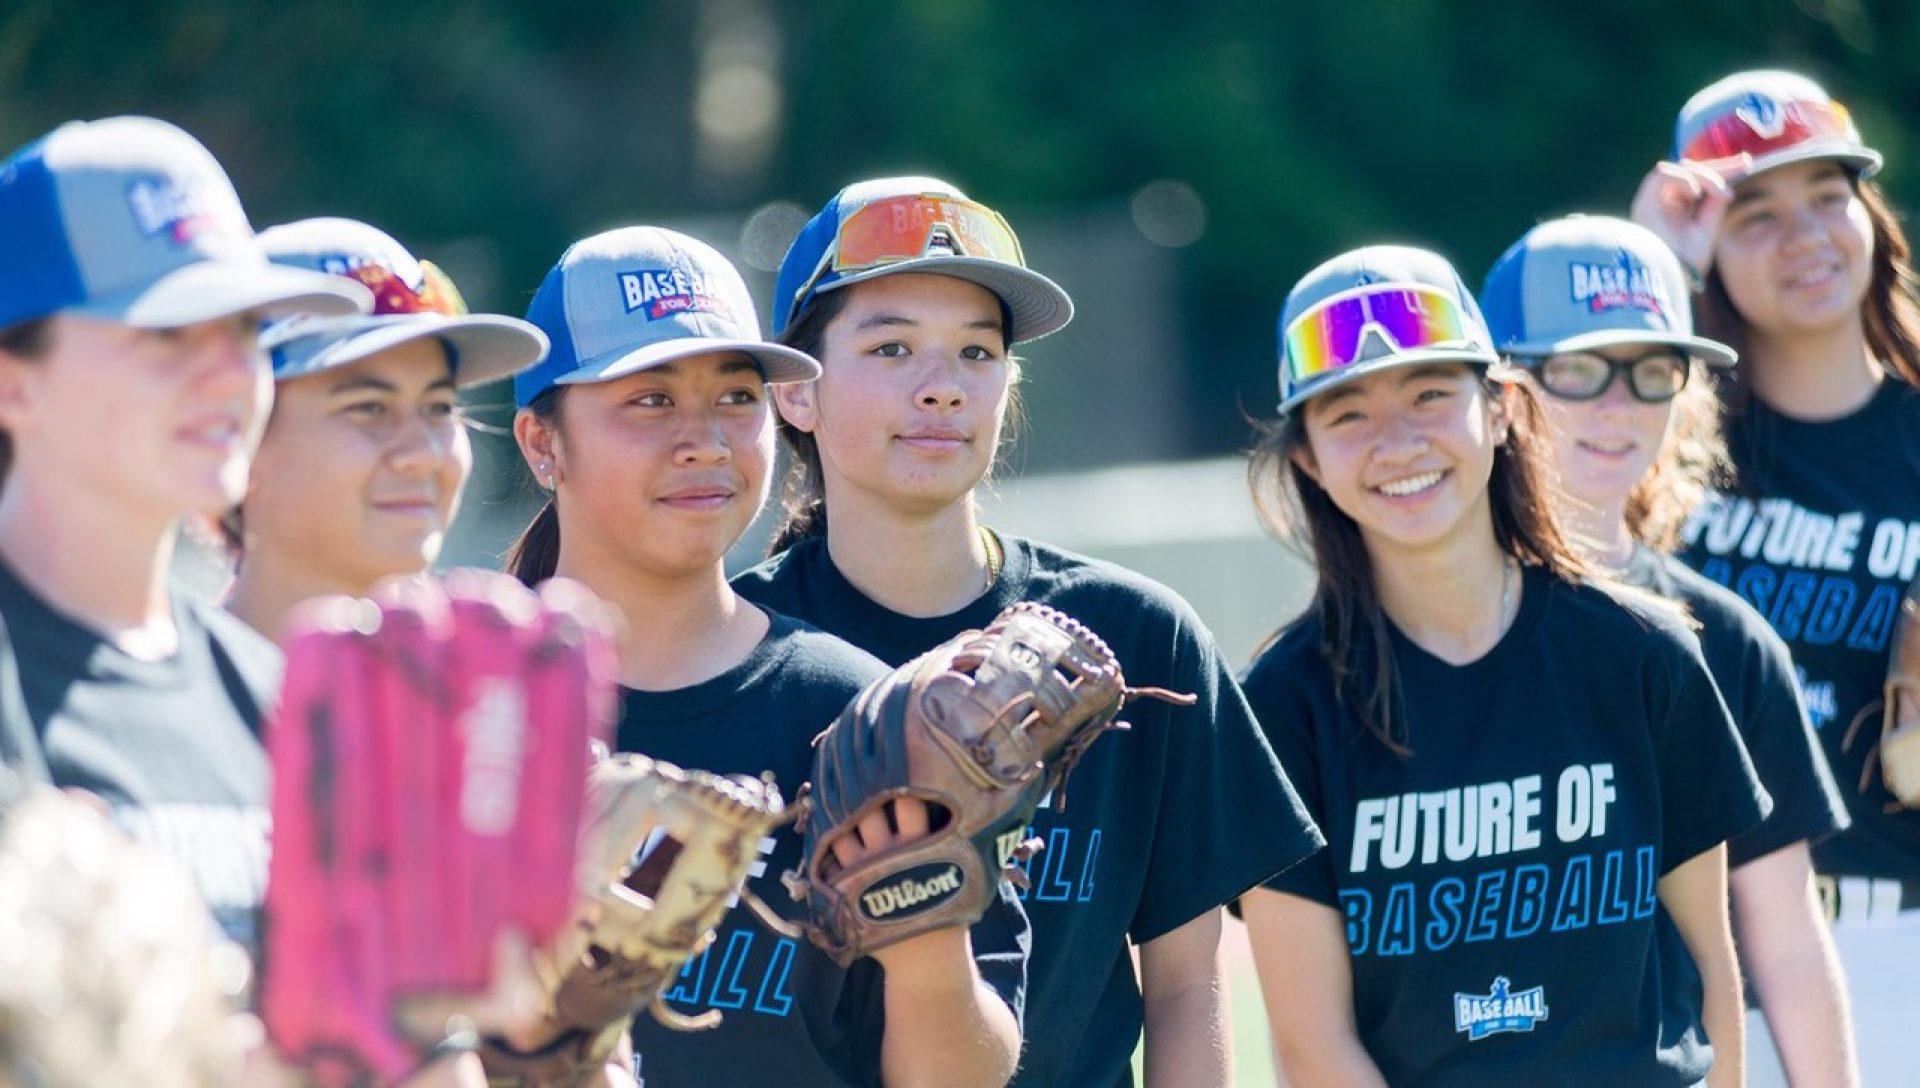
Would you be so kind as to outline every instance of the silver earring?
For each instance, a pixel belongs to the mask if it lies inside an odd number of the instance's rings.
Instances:
[[[553,478],[549,470],[549,465],[545,462],[541,462],[538,467],[536,474],[537,479],[541,486],[549,490],[554,486]]]

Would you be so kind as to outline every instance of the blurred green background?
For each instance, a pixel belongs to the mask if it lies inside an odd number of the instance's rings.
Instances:
[[[1402,0],[1171,5],[1109,2],[600,0],[544,5],[478,0],[8,4],[0,0],[0,144],[18,146],[65,119],[141,111],[182,123],[226,163],[258,227],[320,213],[365,218],[450,270],[475,308],[517,313],[568,242],[610,226],[649,221],[686,229],[734,256],[763,300],[782,251],[804,218],[845,182],[886,173],[935,173],[1009,214],[1032,262],[1074,294],[1080,315],[1066,331],[1029,347],[1029,419],[1004,479],[1232,455],[1248,438],[1244,414],[1273,400],[1273,318],[1289,283],[1317,261],[1358,243],[1407,240],[1449,253],[1471,283],[1532,222],[1573,210],[1624,212],[1639,176],[1668,149],[1673,114],[1693,89],[1742,66],[1791,65],[1829,84],[1891,164],[1882,177],[1902,206],[1920,196],[1907,151],[1920,103],[1920,5],[1906,0],[1610,0],[1573,5]],[[488,563],[525,516],[531,496],[510,444],[487,438],[450,560]],[[478,397],[477,417],[504,425],[511,397],[498,387]],[[1098,533],[1067,542],[1097,552]]]
[[[0,143],[15,147],[65,119],[145,111],[197,133],[228,166],[258,227],[316,213],[369,219],[451,269],[475,306],[517,312],[567,242],[607,226],[646,221],[688,226],[750,263],[770,267],[802,217],[848,180],[879,173],[937,173],[1009,214],[1037,264],[1076,294],[1083,320],[1031,354],[1073,377],[1036,381],[1041,403],[1062,396],[1096,425],[1027,445],[1024,467],[1039,470],[1231,452],[1244,442],[1240,409],[1272,401],[1273,314],[1289,282],[1315,262],[1353,244],[1392,238],[1437,246],[1474,282],[1503,247],[1537,219],[1576,209],[1623,211],[1639,175],[1666,150],[1674,111],[1693,89],[1740,66],[1789,64],[1826,81],[1891,163],[1884,179],[1904,205],[1920,194],[1906,149],[1920,106],[1920,6],[1905,0],[1617,0],[1572,4],[1362,0],[1355,2],[1188,4],[810,0],[590,0],[545,6],[488,0],[274,4],[205,0],[181,3],[0,4]],[[1136,374],[1124,403],[1094,403],[1079,394],[1111,370]]]
[[[1076,323],[1028,349],[1028,423],[987,506],[991,523],[1131,564],[1186,593],[1237,661],[1300,601],[1305,569],[1258,536],[1233,457],[1274,395],[1273,318],[1291,281],[1333,252],[1378,240],[1426,244],[1452,256],[1470,283],[1533,222],[1575,210],[1623,214],[1639,177],[1668,148],[1674,114],[1691,91],[1740,67],[1793,66],[1826,83],[1890,163],[1881,178],[1903,208],[1917,205],[1920,171],[1909,166],[1920,105],[1920,5],[1910,0],[1603,0],[1564,4],[1425,0],[1165,4],[954,0],[588,0],[539,6],[495,0],[20,4],[0,0],[0,145],[18,146],[66,119],[136,112],[168,118],[197,134],[229,168],[257,227],[322,213],[367,219],[450,270],[475,309],[518,313],[567,243],[610,226],[653,221],[693,232],[736,258],[763,301],[781,253],[806,216],[847,181],[889,173],[934,173],[1009,215],[1034,264],[1075,295]],[[532,493],[508,442],[482,435],[479,468],[447,560],[489,564],[529,511]],[[1243,1082],[1268,1082],[1265,1045],[1238,935],[1231,945]],[[473,406],[481,422],[506,423],[511,395],[496,387]]]

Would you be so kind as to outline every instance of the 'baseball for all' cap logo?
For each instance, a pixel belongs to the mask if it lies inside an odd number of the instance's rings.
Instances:
[[[644,311],[648,321],[683,313],[709,313],[728,318],[733,317],[708,274],[681,268],[641,270],[617,273],[626,312]]]
[[[1601,313],[1623,308],[1639,310],[1663,316],[1669,312],[1661,281],[1643,264],[1624,257],[1611,264],[1576,262],[1569,263],[1570,297],[1575,303],[1585,306],[1591,313]]]
[[[216,214],[197,187],[183,185],[176,179],[161,174],[136,179],[129,184],[126,197],[136,225],[143,236],[151,238],[164,234],[175,244],[187,244],[203,231],[216,226]]]

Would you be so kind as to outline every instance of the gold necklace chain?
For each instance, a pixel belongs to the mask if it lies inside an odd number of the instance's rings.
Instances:
[[[997,536],[984,526],[977,526],[977,533],[985,553],[986,567],[986,581],[984,589],[991,589],[998,581],[1004,565],[1004,550]]]

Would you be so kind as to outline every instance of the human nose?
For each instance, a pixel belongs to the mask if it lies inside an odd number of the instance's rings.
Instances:
[[[452,437],[432,419],[418,412],[403,413],[403,418],[393,437],[388,453],[389,461],[396,471],[413,475],[426,475],[435,470],[447,456],[451,448]]]
[[[705,465],[725,463],[731,456],[731,443],[722,418],[713,411],[689,412],[676,436],[674,455],[676,463],[683,465]]]
[[[1402,414],[1395,413],[1382,421],[1374,453],[1375,459],[1388,464],[1409,462],[1424,454],[1429,444],[1425,432]]]
[[[966,391],[960,379],[958,361],[939,360],[931,363],[918,388],[917,402],[921,407],[938,411],[957,411],[965,404],[967,397]]]

